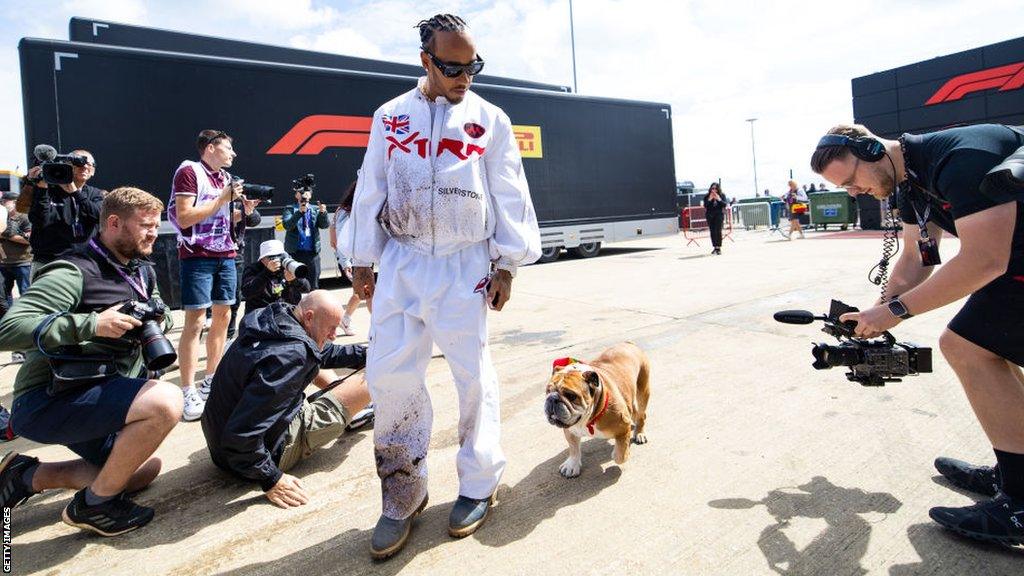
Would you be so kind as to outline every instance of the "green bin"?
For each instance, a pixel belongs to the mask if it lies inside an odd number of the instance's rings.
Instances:
[[[856,200],[848,195],[845,191],[829,191],[809,194],[810,218],[812,226],[816,229],[820,226],[825,229],[830,225],[838,225],[843,231],[851,225],[857,224],[857,207]]]

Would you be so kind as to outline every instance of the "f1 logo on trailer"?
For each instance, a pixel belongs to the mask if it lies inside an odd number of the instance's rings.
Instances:
[[[1014,90],[1024,87],[1024,61],[1014,64],[1006,65],[961,75],[948,81],[930,98],[926,101],[925,105],[932,105],[959,100],[970,93],[997,88],[1002,92]]]
[[[317,155],[329,148],[364,148],[368,145],[372,122],[372,117],[329,115],[311,115],[300,120],[265,153],[269,155]],[[541,126],[512,126],[522,158],[542,158]],[[474,153],[482,154],[484,149],[469,144],[465,152],[446,139],[439,143],[439,153],[448,150],[461,159],[466,159]],[[409,129],[408,115],[385,118],[386,131],[404,135]],[[418,133],[411,138],[391,142],[391,148],[399,147],[409,151],[406,147],[413,143],[420,147],[424,145],[414,142]],[[427,150],[423,148],[419,155],[425,156]]]

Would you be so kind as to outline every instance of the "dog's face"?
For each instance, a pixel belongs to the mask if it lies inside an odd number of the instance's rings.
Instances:
[[[578,423],[590,413],[593,402],[593,398],[599,387],[599,377],[597,373],[592,371],[583,372],[576,370],[560,370],[553,374],[546,388],[545,404],[544,409],[549,423],[562,428],[568,428]]]

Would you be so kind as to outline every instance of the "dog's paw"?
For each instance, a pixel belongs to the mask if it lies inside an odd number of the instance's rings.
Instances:
[[[646,444],[648,440],[645,434],[641,433],[639,434],[635,434],[632,440],[633,443],[639,445]]]
[[[574,478],[579,476],[581,468],[581,461],[570,457],[561,464],[559,471],[562,476],[568,478]]]

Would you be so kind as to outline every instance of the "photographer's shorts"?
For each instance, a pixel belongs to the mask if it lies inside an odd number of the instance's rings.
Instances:
[[[237,282],[238,281],[234,258],[194,257],[180,260],[180,273],[182,309],[191,310],[210,308],[211,304],[224,305],[231,305],[235,302]]]
[[[11,424],[16,434],[38,443],[63,445],[90,463],[100,467],[104,465],[111,451],[117,435],[124,427],[130,406],[147,380],[143,378],[131,378],[115,376],[101,384],[65,392],[56,396],[48,395],[45,385],[23,393],[13,402]]]
[[[969,341],[1019,366],[1024,366],[1024,274],[1009,272],[985,286],[970,296],[964,306],[948,325],[949,329]]]
[[[342,436],[351,417],[342,403],[329,393],[311,402],[304,402],[301,410],[291,422],[285,433],[284,447],[277,466],[285,473],[300,461],[312,455],[315,450]]]

